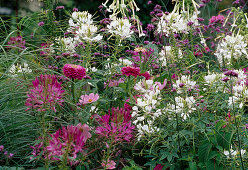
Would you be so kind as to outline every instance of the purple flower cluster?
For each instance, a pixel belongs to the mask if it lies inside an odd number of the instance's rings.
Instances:
[[[23,38],[22,36],[19,36],[15,37],[10,37],[10,38],[7,44],[9,45],[6,47],[11,49],[12,48],[16,48],[25,49],[26,48],[25,44],[26,42]]]

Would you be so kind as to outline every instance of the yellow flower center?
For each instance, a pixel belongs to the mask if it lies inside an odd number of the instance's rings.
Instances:
[[[92,102],[92,99],[89,99],[88,102]]]

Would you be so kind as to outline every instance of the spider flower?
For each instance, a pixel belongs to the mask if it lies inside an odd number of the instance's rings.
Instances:
[[[82,95],[80,98],[82,99],[79,99],[79,104],[82,105],[83,105],[95,102],[99,99],[99,95],[97,94],[91,93],[88,95]]]
[[[99,135],[100,137],[105,138],[114,138],[115,140],[120,142],[125,141],[130,142],[133,137],[133,129],[136,127],[131,124],[131,118],[130,111],[127,111],[123,108],[112,108],[112,114],[110,113],[105,115],[100,117],[99,115],[94,116],[99,123],[101,125],[97,127],[95,133]]]
[[[58,104],[62,106],[63,101],[65,101],[61,98],[63,97],[64,90],[62,90],[61,83],[58,82],[56,76],[54,75],[41,75],[35,79],[32,83],[32,87],[28,93],[25,105],[29,107],[29,108],[25,110],[36,109],[39,111],[54,110],[52,111],[56,112],[55,105]]]
[[[40,155],[41,151],[39,150],[42,148],[44,148],[43,157],[44,156],[50,160],[57,161],[61,161],[65,156],[68,160],[66,161],[72,165],[78,164],[80,162],[77,160],[75,160],[78,156],[79,153],[83,153],[87,139],[91,138],[90,129],[88,125],[79,123],[79,124],[75,126],[73,125],[69,125],[66,127],[61,127],[63,128],[58,130],[53,134],[51,134],[49,139],[48,140],[48,144],[45,148],[42,142],[31,147],[33,150],[32,155],[35,156],[30,158],[32,159]]]
[[[91,134],[89,132],[90,129],[88,125],[79,123],[77,126],[69,125],[66,127],[61,127],[63,128],[58,130],[53,134],[51,136],[51,140],[50,138],[49,143],[46,149],[48,153],[48,158],[52,160],[57,160],[65,154],[67,153],[68,155],[68,160],[70,156],[74,159],[78,158],[77,157],[77,153],[82,152],[83,152],[84,146],[88,138],[91,138]],[[71,164],[77,163],[71,160],[70,161]]]
[[[63,72],[65,76],[71,79],[75,79],[82,80],[82,77],[83,79],[86,75],[86,69],[83,67],[79,65],[69,64],[65,64],[63,68]]]

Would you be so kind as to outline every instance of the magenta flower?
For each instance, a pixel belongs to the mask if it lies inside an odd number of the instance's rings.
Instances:
[[[131,67],[123,67],[121,70],[122,74],[128,76],[132,76],[137,77],[140,73],[140,68],[136,67],[137,68]]]
[[[213,17],[209,19],[209,23],[222,23],[223,24],[225,20],[225,17],[223,15],[220,15],[216,16],[211,16]]]
[[[55,133],[50,135],[51,137],[48,142],[48,146],[44,149],[45,153],[47,153],[48,159],[56,161],[60,161],[64,156],[67,156],[68,162],[72,165],[78,164],[79,162],[78,160],[74,160],[76,159],[78,155],[76,154],[84,152],[84,147],[87,140],[87,139],[91,138],[90,129],[88,125],[79,123],[77,126],[69,125],[66,127],[62,127],[62,129],[57,130]],[[42,141],[41,143],[36,145],[31,148],[33,148],[33,152],[32,153],[35,157],[39,155],[40,151],[40,148],[44,147]],[[47,155],[43,153],[43,156]]]
[[[71,79],[75,79],[82,80],[82,78],[86,76],[86,69],[83,67],[79,65],[69,64],[65,64],[63,68],[63,72],[65,76]]]
[[[15,154],[11,153],[8,155],[8,158],[12,158],[14,155]]]
[[[44,24],[43,20],[42,22],[39,22],[38,25],[40,27],[42,27]]]
[[[163,165],[159,164],[157,164],[153,170],[162,170],[163,169]]]
[[[65,101],[61,98],[63,97],[64,90],[62,90],[61,83],[58,82],[56,76],[54,75],[40,75],[40,77],[36,77],[36,78],[32,83],[32,87],[28,93],[25,105],[29,107],[29,108],[25,110],[33,109],[37,109],[39,111],[54,110],[52,111],[56,112],[55,105],[57,104],[61,105]]]
[[[83,105],[95,102],[99,99],[99,95],[97,94],[91,93],[88,95],[82,95],[80,98],[82,99],[79,99],[79,104],[82,105]]]
[[[103,161],[101,164],[103,168],[110,169],[115,169],[116,167],[115,168],[116,164],[113,160],[108,160],[106,164],[106,161]]]
[[[109,110],[109,114],[107,114],[103,116],[96,115],[95,117],[98,122],[99,122],[100,126],[97,127],[95,133],[99,135],[100,137],[105,138],[115,138],[113,139],[117,142],[120,142],[125,141],[130,142],[133,137],[133,129],[136,127],[131,124],[131,118],[130,111],[126,111],[124,108],[118,109],[120,108],[112,108],[112,116]]]
[[[147,72],[143,73],[140,73],[140,77],[141,76],[145,77],[146,80],[149,80],[151,77],[149,73]]]
[[[26,43],[22,36],[19,36],[15,37],[10,37],[10,41],[9,39],[8,43],[9,47],[8,45],[7,48],[16,48],[25,49],[26,48],[25,43]]]
[[[57,6],[55,10],[64,9],[64,6]]]
[[[4,149],[4,146],[2,145],[0,145],[0,151],[1,153]]]

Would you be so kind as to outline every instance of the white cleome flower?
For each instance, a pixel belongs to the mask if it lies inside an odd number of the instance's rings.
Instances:
[[[131,37],[131,36],[133,33],[134,32],[130,29],[132,25],[131,24],[128,19],[118,18],[111,18],[113,19],[109,25],[107,25],[108,32],[115,35],[119,35],[122,38],[127,38]]]
[[[230,64],[231,60],[234,59],[238,59],[244,56],[247,58],[248,58],[247,51],[246,49],[247,45],[245,41],[243,36],[239,35],[231,35],[233,36],[227,35],[218,45],[215,54],[216,57],[221,66],[225,63],[228,64]]]

